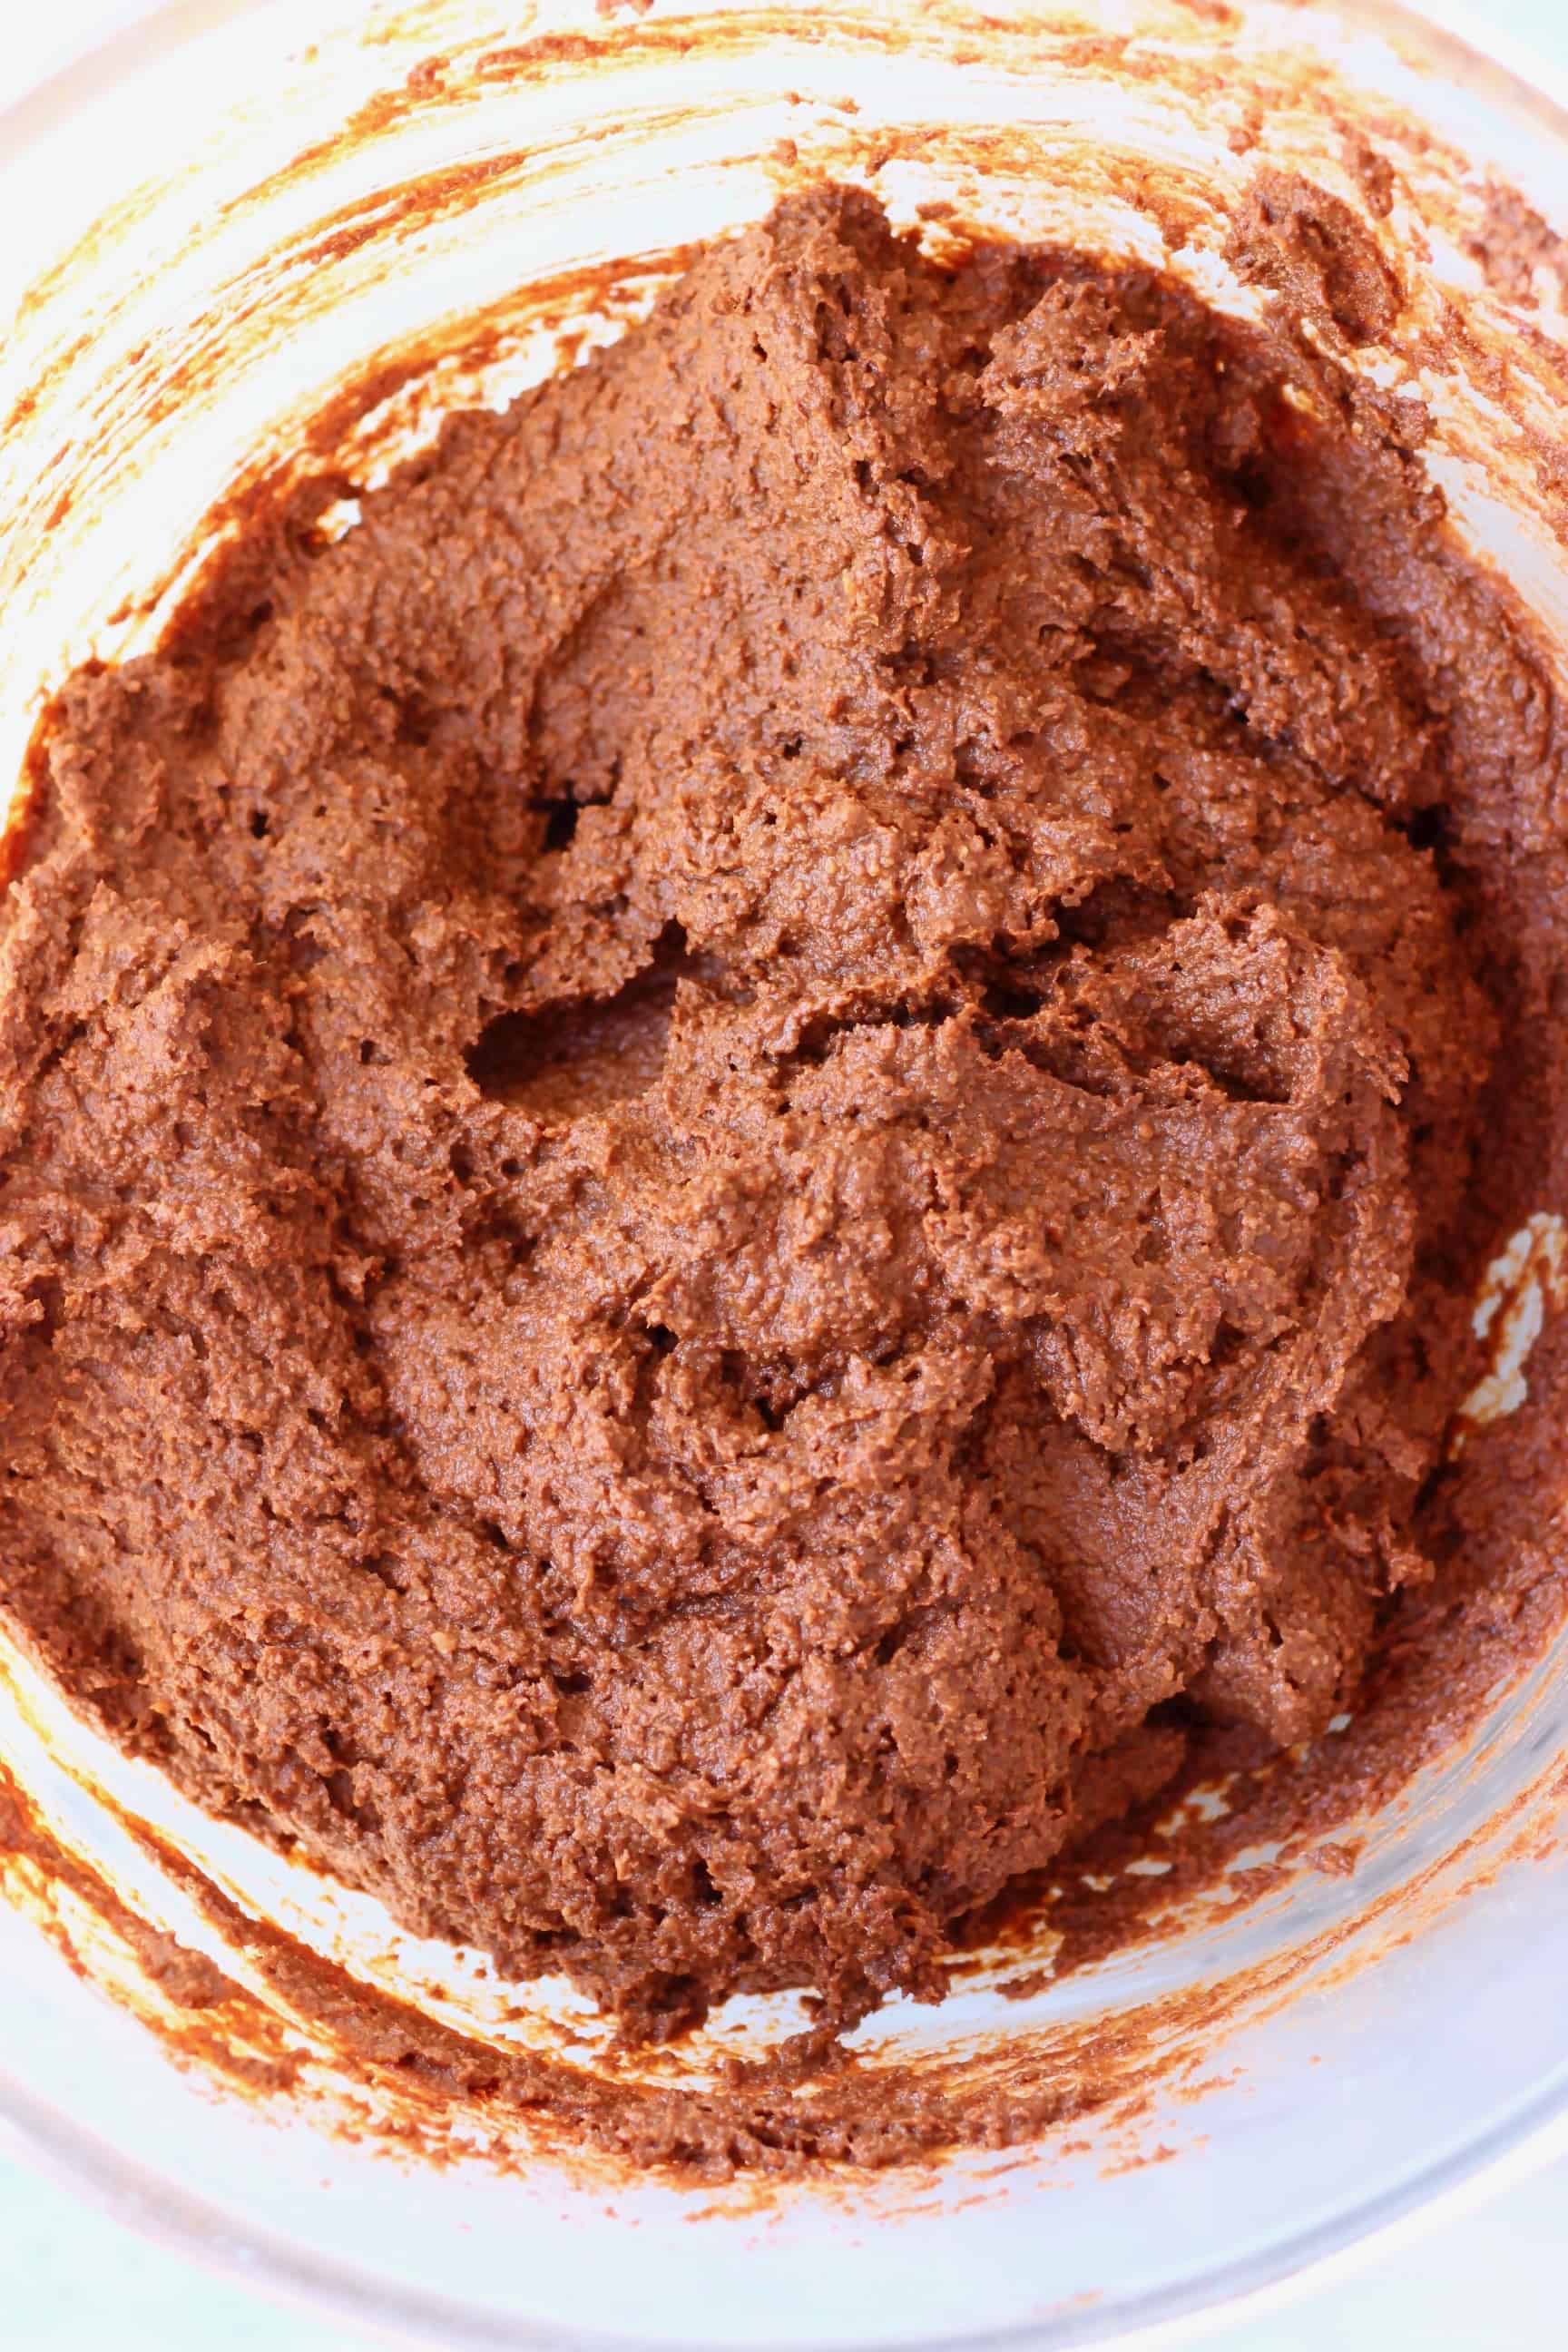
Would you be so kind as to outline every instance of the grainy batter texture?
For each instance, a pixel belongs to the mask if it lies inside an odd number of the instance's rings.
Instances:
[[[79,1698],[208,1802],[294,1838],[419,1927],[481,1944],[510,1971],[563,1969],[645,2033],[680,2026],[734,1987],[811,1986],[843,2019],[895,1987],[932,1995],[950,1924],[1172,1775],[1192,1724],[1239,1723],[1280,1744],[1318,1732],[1352,1692],[1389,1594],[1428,1575],[1415,1516],[1463,1374],[1455,1234],[1497,1025],[1431,846],[1447,824],[1457,604],[1444,662],[1394,609],[1401,557],[1383,521],[1366,527],[1367,594],[1290,485],[1312,425],[1269,350],[1154,278],[1001,249],[939,268],[859,196],[827,191],[705,257],[616,348],[496,415],[464,415],[331,546],[300,524],[251,551],[245,599],[155,658],[77,677],[62,698],[1,967],[0,1597]],[[1478,637],[1469,680],[1501,694],[1507,657]]]

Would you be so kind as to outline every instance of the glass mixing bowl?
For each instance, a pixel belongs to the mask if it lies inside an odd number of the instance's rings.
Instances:
[[[1394,8],[1254,0],[1108,0],[1103,7],[664,5],[601,16],[588,0],[347,9],[339,0],[183,0],[150,13],[12,110],[3,136],[0,389],[1,772],[16,776],[43,697],[74,661],[143,646],[247,489],[310,448],[371,481],[457,402],[501,398],[635,311],[677,247],[763,215],[792,173],[873,173],[896,215],[938,201],[992,226],[1159,260],[1235,304],[1214,224],[1261,163],[1306,170],[1359,205],[1358,140],[1396,158],[1413,304],[1463,303],[1470,343],[1423,388],[1437,423],[1434,464],[1461,527],[1568,646],[1568,572],[1539,448],[1499,407],[1549,434],[1563,402],[1563,291],[1546,248],[1534,278],[1489,287],[1476,254],[1494,177],[1563,214],[1568,120],[1536,89]],[[254,2280],[419,2342],[473,2345],[1047,2346],[1105,2342],[1288,2279],[1500,2166],[1568,2142],[1568,2026],[1558,1979],[1568,1922],[1567,1684],[1556,1653],[1503,1693],[1470,1739],[1371,1822],[1352,1876],[1300,1871],[1268,1896],[1014,2002],[982,1967],[940,2012],[895,2008],[867,2029],[868,2063],[991,2046],[1038,2053],[1099,2020],[1149,2021],[1160,2064],[1063,2138],[908,2173],[726,2190],[613,2178],[465,2116],[438,2145],[387,2141],[374,2082],[343,2083],[296,2019],[294,2090],[217,2088],[189,2035],[170,2065],[167,2007],[136,1923],[209,1951],[244,1985],[250,1961],[192,1897],[189,1859],[250,1919],[274,1920],[358,1977],[498,2037],[571,2021],[571,1999],[545,1986],[511,2019],[480,1973],[395,1932],[381,1913],[196,1813],[78,1724],[20,1655],[0,1656],[0,1759],[69,1868],[10,1853],[0,1914],[0,2115],[26,2143],[130,2219]],[[1542,1542],[1554,1541],[1561,1497],[1541,1497]]]

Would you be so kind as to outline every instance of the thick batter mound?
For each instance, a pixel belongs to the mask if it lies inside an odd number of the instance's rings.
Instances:
[[[1296,488],[1316,428],[1269,350],[1154,278],[1001,249],[939,268],[860,197],[827,193],[699,261],[643,328],[502,415],[464,415],[333,544],[299,521],[249,551],[244,597],[151,660],[77,677],[65,694],[3,945],[0,1594],[77,1697],[210,1803],[293,1838],[419,1927],[480,1944],[511,1972],[563,1969],[643,2032],[680,2024],[736,1987],[810,1986],[843,2018],[895,1987],[933,1995],[951,1923],[1174,1772],[1191,1725],[1237,1722],[1280,1744],[1318,1732],[1352,1693],[1390,1594],[1427,1575],[1415,1510],[1456,1400],[1463,1314],[1452,1244],[1496,1023],[1431,845],[1452,784],[1443,688],[1468,657],[1458,608],[1446,670],[1399,622],[1390,541],[1375,610]]]

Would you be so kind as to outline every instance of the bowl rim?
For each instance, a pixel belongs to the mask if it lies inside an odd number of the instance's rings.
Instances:
[[[391,2286],[353,2263],[307,2254],[269,2231],[236,2223],[220,2209],[142,2169],[104,2138],[47,2106],[0,2072],[0,2151],[10,2140],[41,2172],[145,2240],[232,2284],[312,2317],[343,2322],[424,2352],[678,2352],[679,2337],[639,2338],[492,2314],[423,2291]],[[973,2334],[907,2340],[910,2352],[1075,2352],[1078,2347],[1152,2348],[1191,2342],[1222,2311],[1226,2326],[1288,2305],[1310,2289],[1355,2273],[1394,2246],[1421,2242],[1446,2218],[1456,2220],[1568,2157],[1568,2067],[1566,2063],[1548,2087],[1438,2162],[1418,2168],[1380,2196],[1243,2258],[1123,2302]],[[818,2346],[815,2352],[865,2352],[862,2341],[846,2336]],[[785,2352],[785,2347],[760,2343],[754,2352]]]
[[[306,2252],[273,2231],[245,2222],[127,2156],[113,2140],[38,2097],[0,2067],[0,2154],[12,2152],[126,2228],[211,2274],[289,2309],[439,2352],[677,2352],[678,2337],[638,2337],[491,2313],[424,2290],[391,2285],[354,2262]],[[1568,2155],[1568,2060],[1531,2096],[1373,2197],[1244,2255],[1137,2295],[980,2332],[906,2339],[908,2352],[1072,2352],[1076,2347],[1165,2346],[1186,2342],[1221,2309],[1227,2323],[1274,2309],[1470,2210]],[[1568,71],[1458,0],[1328,0],[1331,10],[1553,137],[1568,153]],[[131,73],[154,64],[226,24],[261,14],[270,0],[121,0],[115,16],[0,108],[0,150],[16,154]],[[819,2345],[816,2352],[865,2352],[862,2341],[847,2336]],[[753,2352],[781,2352],[759,2339]],[[357,0],[367,15],[380,1]]]

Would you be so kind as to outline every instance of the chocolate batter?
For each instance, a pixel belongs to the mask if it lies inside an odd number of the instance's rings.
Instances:
[[[1451,861],[1487,829],[1501,739],[1454,716],[1461,678],[1529,734],[1525,664],[1473,583],[1415,614],[1400,605],[1418,562],[1273,338],[1220,321],[1160,278],[1002,248],[939,267],[857,194],[826,191],[700,259],[640,329],[501,415],[462,415],[332,543],[299,511],[247,542],[224,590],[150,659],[79,673],[61,697],[0,953],[0,1601],[80,1702],[206,1801],[302,1845],[420,1929],[479,1944],[516,1975],[563,1969],[643,2034],[678,2028],[736,1987],[808,1986],[843,2020],[895,1988],[933,1997],[953,1923],[1171,1778],[1196,1726],[1303,1741],[1347,1703],[1394,1594],[1430,1577],[1420,1506],[1471,1370],[1462,1214],[1507,985]],[[1299,214],[1275,201],[1247,235],[1277,257]]]

